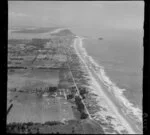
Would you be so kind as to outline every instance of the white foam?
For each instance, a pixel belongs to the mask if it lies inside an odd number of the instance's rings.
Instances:
[[[126,114],[132,114],[136,117],[137,121],[142,122],[142,111],[137,107],[136,107],[131,103],[130,102],[123,94],[124,91],[126,91],[125,89],[121,89],[117,87],[115,83],[114,84],[106,74],[104,70],[104,67],[98,65],[98,63],[96,63],[96,62],[90,55],[89,57],[85,49],[82,45],[81,43],[81,46],[79,47],[81,47],[83,51],[84,57],[88,57],[89,61],[94,65],[96,69],[100,69],[99,70],[98,74],[97,74],[101,81],[107,86],[108,86],[108,90],[113,93],[116,98],[120,101],[120,104],[122,104],[127,108],[126,112],[129,112]]]
[[[94,114],[95,115],[95,119],[97,120],[101,120],[99,121],[103,120],[105,122],[103,123],[110,124],[111,124],[111,127],[115,128],[113,129],[119,132],[120,133],[123,131],[121,130],[126,130],[126,126],[122,125],[120,120],[119,120],[115,114],[115,112],[114,111],[110,109],[110,107],[105,99],[105,97],[103,97],[103,95],[102,91],[96,91],[101,89],[97,81],[91,76],[91,80],[90,85],[92,86],[90,86],[92,91],[91,92],[99,96],[97,97],[96,98],[97,103],[98,101],[98,105],[106,109],[104,110],[99,111]],[[114,119],[111,119],[111,121],[107,120],[107,117],[110,116]],[[106,133],[108,133],[107,131]]]
[[[130,102],[124,95],[123,92],[127,90],[119,88],[115,85],[115,84],[111,82],[111,80],[107,77],[105,72],[104,69],[102,69],[100,70],[98,75],[101,80],[106,86],[108,86],[109,89],[113,94],[119,102],[121,106],[122,105],[126,107],[126,108],[125,112],[130,115],[131,114],[133,114],[135,117],[137,121],[142,122],[142,111],[137,107],[136,107],[131,103]]]

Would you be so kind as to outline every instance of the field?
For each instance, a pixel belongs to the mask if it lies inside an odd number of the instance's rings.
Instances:
[[[59,81],[58,72],[57,70],[52,70],[54,71],[50,70],[49,71],[43,70],[35,69],[33,70],[28,70],[27,72],[23,71],[19,71],[19,70],[12,74],[11,72],[8,76],[8,87],[9,89],[18,87],[16,88],[28,89],[32,89],[45,86],[46,84],[46,86],[52,84],[50,85],[57,86]]]
[[[9,40],[8,56],[8,71],[7,94],[7,132],[10,133],[77,133],[104,133],[100,126],[94,123],[89,119],[89,115],[87,110],[83,101],[88,93],[86,88],[83,86],[87,85],[87,80],[84,76],[86,75],[80,65],[79,60],[72,46],[74,35],[68,30],[62,30],[57,33],[53,33],[52,36],[46,39],[35,38],[20,40],[22,39],[13,39]],[[26,29],[28,30],[24,30],[25,34],[42,32],[42,28],[40,31],[34,29],[30,30]],[[19,32],[19,36],[22,31]]]
[[[47,121],[61,121],[63,122],[65,120],[75,119],[72,111],[71,104],[72,103],[68,103],[63,97],[51,97],[50,95],[46,96],[38,96],[35,94],[30,94],[26,93],[20,94],[16,93],[16,95],[18,94],[18,97],[14,99],[13,103],[13,107],[10,114],[7,119],[7,123],[18,122],[36,122],[43,123]]]
[[[8,91],[9,99],[13,99],[13,107],[7,119],[8,124],[9,123],[14,122],[38,122],[43,123],[47,121],[61,121],[66,120],[75,119],[72,110],[71,105],[72,107],[71,103],[67,102],[67,100],[65,96],[64,91],[58,91],[54,93],[47,92],[44,90],[48,87],[57,87],[59,82],[59,75],[57,70],[49,70],[35,69],[27,72],[16,71],[15,73],[8,76]],[[40,94],[36,93],[31,92],[36,89],[41,89],[43,90],[39,93]],[[12,91],[15,87],[16,88],[16,92],[12,92]]]

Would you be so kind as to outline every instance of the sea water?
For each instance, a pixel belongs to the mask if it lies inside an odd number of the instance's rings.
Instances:
[[[140,107],[138,108],[142,109],[142,81],[143,77],[142,75],[143,69],[142,71],[143,65],[143,31],[141,30],[132,30],[128,29],[124,30],[116,30],[112,29],[108,30],[100,29],[85,29],[73,28],[73,32],[74,32],[79,36],[83,36],[87,37],[83,40],[83,46],[86,50],[88,54],[89,55],[101,66],[103,66],[106,74],[112,82],[116,84],[119,88],[125,89],[124,94],[134,105]],[[103,38],[103,40],[98,40],[99,36]]]
[[[103,40],[90,39],[84,40],[84,46],[86,49],[89,55],[93,57],[101,66],[103,66],[106,73],[110,80],[116,84],[119,88],[126,89],[124,93],[127,98],[133,103],[142,109],[142,76],[143,56],[143,48],[142,43],[138,34],[138,33],[134,32],[130,33],[131,32],[125,32],[117,35],[112,35],[112,38],[107,38]]]
[[[142,109],[142,78],[143,56],[143,40],[142,42],[143,36],[143,32],[140,30],[112,30],[114,31],[108,30],[100,30],[98,35],[98,30],[91,30],[88,35],[88,31],[86,28],[85,31],[81,30],[74,29],[75,32],[80,36],[80,35],[86,38],[83,41],[83,47],[87,50],[85,50],[89,56],[90,60],[91,63],[95,65],[95,67],[99,67],[102,69],[97,74],[102,80],[105,85],[109,86],[109,89],[120,103],[122,102],[126,109],[127,109],[125,113],[134,115],[137,120],[141,123],[142,121],[142,115],[141,117]],[[103,37],[103,40],[99,40],[98,37]]]

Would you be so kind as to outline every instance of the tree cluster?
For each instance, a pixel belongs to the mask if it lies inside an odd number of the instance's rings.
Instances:
[[[30,41],[32,42],[30,42],[25,45],[31,45],[35,46],[39,48],[43,48],[44,47],[44,43],[45,45],[48,41],[49,43],[49,39],[42,39],[38,38],[34,38]]]
[[[86,119],[88,116],[89,115],[85,113],[85,108],[83,103],[82,102],[81,98],[78,96],[75,97],[75,103],[76,101],[77,108],[81,115],[80,118],[82,119]]]
[[[39,127],[46,126],[46,125],[51,126],[63,124],[64,123],[62,123],[58,121],[48,121],[43,124],[39,123],[27,122],[29,123],[15,123],[15,122],[8,124],[6,128],[8,134],[9,133],[39,133]]]
[[[74,96],[73,94],[69,94],[68,96],[67,94],[67,99],[71,99],[75,97]]]
[[[85,98],[85,94],[87,94],[86,88],[82,87],[79,88],[80,94],[81,95],[84,100]]]

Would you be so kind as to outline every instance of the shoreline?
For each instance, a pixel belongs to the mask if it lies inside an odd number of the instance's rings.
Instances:
[[[90,55],[89,57],[84,47],[81,44],[81,48],[85,53],[86,57],[88,57],[86,61],[88,62],[86,63],[91,63],[93,64],[89,64],[89,67],[93,69],[94,68],[95,73],[96,71],[96,75],[98,79],[106,88],[107,86],[107,91],[110,91],[107,93],[111,94],[111,96],[115,97],[117,103],[118,102],[120,105],[121,106],[125,108],[123,111],[127,114],[125,115],[131,115],[135,117],[133,118],[135,118],[137,122],[142,123],[142,110],[138,105],[133,103],[132,100],[130,100],[126,94],[127,91],[128,93],[128,90],[123,88],[118,87],[116,84],[117,83],[112,82],[112,81],[104,69],[104,67],[99,65],[97,60],[96,62]]]
[[[74,52],[77,56],[80,63],[81,64],[78,65],[83,66],[83,71],[88,75],[84,78],[88,78],[87,83],[89,85],[85,85],[90,93],[98,96],[94,98],[89,96],[91,98],[96,101],[98,105],[95,112],[92,115],[89,109],[87,109],[87,112],[90,112],[89,114],[94,122],[97,122],[100,126],[101,128],[101,123],[106,125],[106,131],[104,130],[106,134],[120,133],[122,134],[131,133],[135,134],[136,133],[143,132],[138,130],[138,128],[141,129],[135,124],[131,115],[131,120],[129,116],[130,112],[129,112],[127,112],[129,107],[131,106],[131,108],[132,109],[132,105],[127,102],[123,102],[127,100],[121,100],[124,99],[123,94],[123,89],[120,89],[115,85],[109,79],[105,74],[104,68],[98,65],[90,55],[89,57],[85,49],[82,44],[82,39],[86,39],[78,36],[77,35],[73,41],[73,45],[71,41],[72,48]],[[85,106],[86,109],[88,107],[85,105],[93,105],[87,98],[84,106]],[[98,107],[101,107],[106,110],[98,110],[99,108]],[[105,126],[104,128],[102,124],[103,129],[105,129]],[[114,131],[109,131],[112,129]],[[130,107],[129,109],[129,111],[130,111]],[[131,114],[132,112],[132,110],[131,110]],[[57,29],[56,32],[57,34]],[[72,77],[73,79],[73,74]]]
[[[109,106],[115,113],[115,114],[120,121],[121,119],[121,122],[119,122],[123,125],[127,125],[125,126],[129,133],[134,133],[132,134],[137,133],[134,131],[140,132],[136,130],[136,128],[131,126],[130,124],[134,124],[127,118],[126,117],[119,109],[121,105],[118,105],[118,104],[115,99],[113,93],[111,96],[109,92],[110,91],[104,90],[107,89],[106,85],[104,83],[102,76],[99,75],[97,78],[97,74],[95,70],[88,65],[90,63],[86,63],[84,59],[86,57],[80,53],[82,53],[81,51],[82,41],[83,38],[76,36],[76,38],[74,42],[74,47],[77,54],[88,70],[89,73],[92,78],[93,81],[97,83],[97,89],[101,90],[99,91],[95,91],[100,94],[97,95],[102,95],[106,101],[106,102]],[[83,53],[87,53],[83,50],[84,51]],[[98,78],[102,77],[101,78],[101,79]]]

